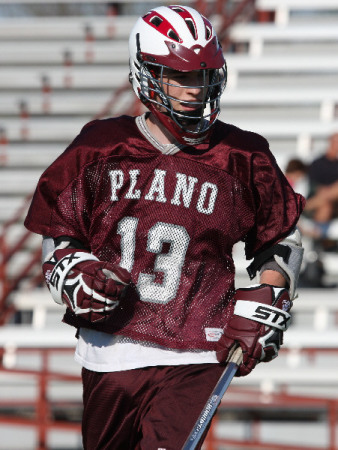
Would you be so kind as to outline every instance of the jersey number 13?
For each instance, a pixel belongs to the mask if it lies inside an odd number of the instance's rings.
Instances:
[[[166,303],[175,298],[180,283],[181,273],[190,239],[188,232],[183,226],[162,222],[158,222],[150,228],[147,237],[147,246],[146,251],[157,254],[154,265],[154,272],[159,272],[163,273],[163,279],[161,283],[155,281],[156,274],[140,273],[137,282],[137,287],[141,300],[148,302],[159,303]],[[136,233],[139,219],[134,217],[124,217],[118,224],[117,232],[121,237],[121,258],[120,265],[129,271],[133,269],[135,255]],[[170,247],[168,253],[161,253],[162,247],[164,243],[169,243]]]

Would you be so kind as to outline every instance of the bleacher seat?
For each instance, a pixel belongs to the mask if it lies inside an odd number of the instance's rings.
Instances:
[[[301,12],[307,20],[309,13],[313,15],[312,19],[316,20],[320,17],[318,13],[329,12],[330,14],[325,16],[325,24],[331,16],[332,20],[332,13],[337,13],[337,2],[334,0],[306,0],[308,1],[300,0],[256,0],[256,9],[259,11],[273,11],[275,14],[275,22],[277,26],[286,26],[290,21],[292,13],[298,13],[296,20],[302,17]],[[333,20],[336,18],[333,15]]]
[[[327,51],[327,56],[330,56],[332,43],[338,44],[338,30],[335,24],[324,25],[304,24],[295,24],[284,27],[276,27],[275,24],[265,24],[249,23],[242,24],[240,23],[233,26],[229,32],[229,38],[233,44],[241,44],[246,43],[249,47],[248,51],[251,56],[259,56],[266,52],[266,47],[272,43],[279,43],[283,45],[284,51],[286,50],[285,45],[288,44],[287,53],[292,53],[292,47],[300,43],[312,44],[316,50],[320,45],[323,51]]]
[[[85,28],[89,24],[96,40],[113,39],[122,39],[125,41],[128,37],[135,20],[135,16],[121,16],[117,17],[93,16],[88,17],[84,16],[67,16],[65,17],[23,17],[7,18],[2,24],[0,28],[0,38],[8,40],[29,39],[38,41],[41,39],[54,41],[67,40],[68,44],[79,41],[84,40],[86,35]]]
[[[0,58],[1,65],[22,64],[25,60],[27,65],[36,65],[40,64],[47,65],[63,65],[65,52],[70,51],[73,64],[85,64],[97,62],[98,63],[112,64],[112,54],[114,63],[128,65],[128,45],[127,41],[108,40],[95,41],[89,44],[84,40],[80,42],[73,42],[70,44],[69,40],[63,39],[55,42],[45,41],[46,42],[32,41],[25,41],[18,49],[17,42],[13,41],[3,43]],[[88,59],[87,52],[89,48],[92,52],[92,59]],[[29,54],[29,58],[27,61],[27,54]]]

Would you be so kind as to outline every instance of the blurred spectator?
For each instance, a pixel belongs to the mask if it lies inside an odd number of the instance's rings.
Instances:
[[[303,242],[307,249],[304,259],[303,268],[299,280],[299,287],[326,288],[331,288],[336,285],[325,281],[326,273],[322,258],[322,251],[337,251],[338,235],[338,220],[333,220],[338,216],[335,208],[338,204],[338,133],[331,137],[329,147],[326,153],[308,165],[298,158],[290,159],[285,168],[285,175],[293,189],[307,198],[305,209],[298,222],[298,227],[303,235]]]
[[[326,237],[328,229],[332,220],[338,218],[338,132],[330,137],[328,149],[325,154],[314,160],[310,165],[308,170],[308,174],[310,186],[310,194],[305,209],[305,213],[312,218],[319,228],[323,237]]]
[[[308,169],[308,165],[299,158],[294,158],[289,160],[285,168],[284,172],[287,179],[295,192],[302,194],[306,198],[308,198],[310,190],[309,184]],[[321,237],[321,232],[319,228],[313,220],[309,218],[302,214],[298,223],[298,226],[303,235],[308,237],[317,239]]]
[[[324,154],[313,161],[309,166],[308,174],[311,182],[316,189],[316,186],[325,186],[330,185],[337,181],[338,181],[338,133],[334,133],[331,137],[329,141],[329,145],[327,150]]]
[[[309,192],[308,173],[308,166],[301,160],[297,158],[289,160],[285,169],[285,175],[295,192],[299,193],[305,197],[307,197]]]
[[[323,186],[319,187],[317,192],[314,196],[310,197],[307,201],[306,207],[306,211],[313,211],[315,220],[320,223],[327,223],[331,220],[338,217],[338,180],[336,182],[328,186]]]

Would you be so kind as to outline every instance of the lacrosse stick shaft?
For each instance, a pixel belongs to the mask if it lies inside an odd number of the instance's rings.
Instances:
[[[194,450],[198,444],[200,440],[212,419],[212,418],[235,374],[242,361],[242,351],[239,346],[234,352],[226,366],[222,374],[210,396],[204,407],[191,432],[182,449],[183,450]]]

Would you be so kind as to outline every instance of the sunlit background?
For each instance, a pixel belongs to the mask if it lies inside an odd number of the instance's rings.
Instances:
[[[0,0],[0,321],[0,450],[81,449],[80,423],[82,402],[81,398],[80,367],[73,362],[74,330],[61,323],[63,309],[52,300],[42,282],[40,263],[41,238],[26,231],[23,222],[31,196],[41,173],[68,145],[86,123],[94,118],[140,113],[144,109],[136,100],[128,82],[128,35],[137,17],[155,6],[168,5],[174,2],[120,0],[115,2],[65,0],[61,2],[32,0]],[[330,136],[338,131],[338,0],[244,0],[210,1],[177,1],[177,3],[194,7],[211,19],[220,38],[228,66],[228,86],[222,98],[221,120],[264,135],[269,140],[271,149],[284,172],[291,159],[298,159],[306,165],[326,151]],[[325,236],[315,235],[311,217],[303,216],[300,225],[304,232],[305,253],[298,298],[294,304],[292,326],[285,335],[285,344],[279,358],[269,364],[262,364],[247,377],[234,380],[224,398],[205,445],[205,450],[218,449],[331,450],[338,449],[338,237],[338,217],[329,224]],[[242,245],[234,249],[237,272],[237,287],[249,285]],[[306,179],[294,185],[296,191],[308,196]]]

